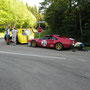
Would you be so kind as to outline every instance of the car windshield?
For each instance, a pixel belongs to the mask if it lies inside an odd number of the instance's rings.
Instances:
[[[61,35],[56,35],[59,37],[61,37]]]

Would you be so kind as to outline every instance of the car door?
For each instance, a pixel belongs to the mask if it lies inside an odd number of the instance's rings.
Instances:
[[[48,36],[46,36],[38,40],[38,42],[39,46],[43,47],[47,47],[47,42]]]
[[[54,48],[54,45],[57,39],[55,37],[51,36],[50,37],[47,41],[47,47],[52,48]]]

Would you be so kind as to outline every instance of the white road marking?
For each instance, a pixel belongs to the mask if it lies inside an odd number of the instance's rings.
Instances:
[[[85,61],[87,60],[79,59],[78,60],[86,62]]]
[[[8,54],[15,55],[28,56],[38,57],[42,58],[46,58],[57,59],[68,59],[63,57],[59,57],[47,56],[34,54],[28,54],[18,53],[12,52],[0,51],[0,53]]]

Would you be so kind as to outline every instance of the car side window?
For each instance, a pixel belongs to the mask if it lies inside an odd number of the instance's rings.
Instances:
[[[51,39],[51,37],[49,36],[47,36],[47,40]]]
[[[46,37],[43,37],[39,40],[46,40]]]
[[[26,35],[25,30],[22,30],[22,35]]]
[[[46,36],[40,39],[41,40],[49,40],[50,38],[50,36]]]
[[[51,38],[52,40],[56,40],[58,39],[52,36]]]

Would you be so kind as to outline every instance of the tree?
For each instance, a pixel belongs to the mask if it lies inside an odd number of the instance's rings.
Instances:
[[[26,27],[27,26],[34,26],[37,20],[36,21],[36,17],[32,14],[32,12],[27,9],[26,5],[22,4],[24,3],[19,1],[21,0],[0,0],[0,24],[3,24],[4,27],[6,24],[12,26],[12,27],[16,26],[20,27],[24,25],[24,23],[28,22],[27,23]]]
[[[49,3],[50,3],[48,9],[43,8],[45,9],[44,11],[45,19],[48,24],[51,31],[51,33],[63,34],[67,36],[73,35],[71,36],[79,40],[85,42],[83,41],[87,42],[85,41],[89,42],[90,40],[88,40],[88,36],[90,39],[90,29],[89,31],[90,25],[90,14],[89,16],[90,10],[89,11],[90,6],[90,0],[46,0],[40,4],[44,7],[46,7],[47,4],[46,1]],[[43,9],[42,6],[41,9]]]
[[[40,14],[39,10],[38,10],[36,5],[32,7],[27,5],[28,10],[31,12],[32,12],[32,14],[36,17],[37,21],[43,20],[42,19],[42,14]]]

